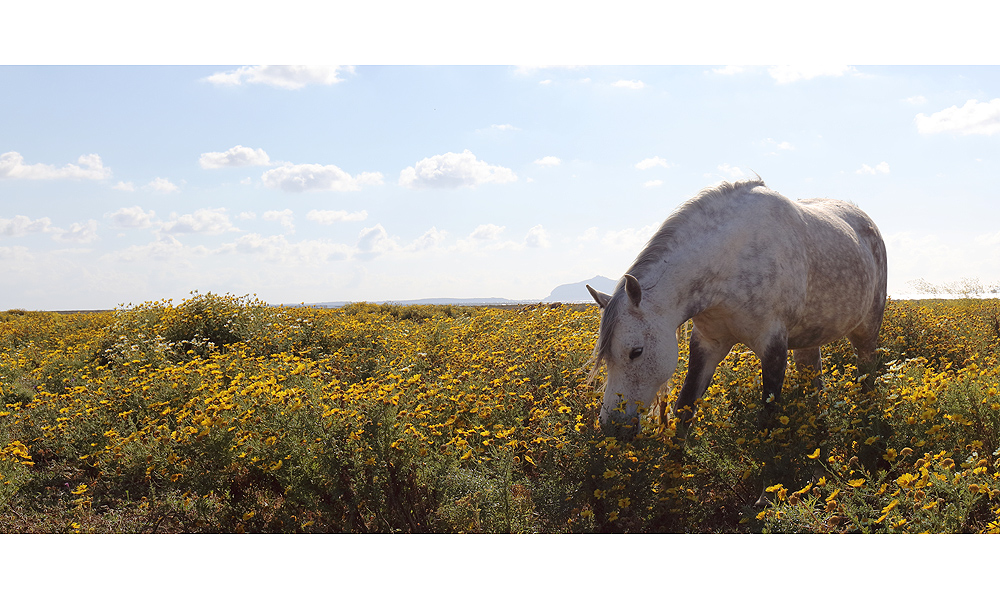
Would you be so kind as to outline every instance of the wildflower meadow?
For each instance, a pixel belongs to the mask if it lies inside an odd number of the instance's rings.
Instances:
[[[853,353],[846,340],[823,349],[823,386],[819,389],[790,365],[775,430],[759,431],[760,367],[753,353],[738,345],[720,367],[682,447],[672,443],[673,424],[648,417],[634,442],[605,438],[596,424],[602,374],[588,379],[600,316],[595,305],[538,305],[501,308],[354,304],[338,309],[270,306],[254,298],[195,293],[179,303],[165,300],[103,312],[66,314],[12,310],[0,314],[0,533],[342,532],[543,533],[627,532],[1000,533],[1000,299],[889,301],[882,330],[880,367],[874,393],[865,393],[857,380]],[[775,459],[786,467],[781,481],[762,481],[765,463]],[[682,344],[675,384],[686,372],[686,344]],[[766,486],[773,501],[765,508],[753,505]]]

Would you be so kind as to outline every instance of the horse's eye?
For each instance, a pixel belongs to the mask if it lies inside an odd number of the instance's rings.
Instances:
[[[630,360],[634,360],[641,356],[643,352],[643,347],[634,348],[630,351],[629,358]]]

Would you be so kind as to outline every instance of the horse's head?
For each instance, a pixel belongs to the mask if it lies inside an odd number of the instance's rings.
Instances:
[[[639,418],[643,410],[651,407],[661,386],[671,378],[677,365],[678,347],[676,332],[665,325],[666,320],[656,313],[655,306],[649,300],[643,301],[641,285],[633,275],[625,274],[623,286],[619,285],[614,295],[610,296],[587,287],[601,309],[601,320],[595,369],[603,362],[607,368],[607,379],[600,416],[600,423],[604,433],[625,440],[633,439],[639,429]]]

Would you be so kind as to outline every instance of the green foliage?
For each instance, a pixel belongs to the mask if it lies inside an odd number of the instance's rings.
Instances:
[[[790,370],[772,429],[759,430],[760,365],[742,346],[726,357],[702,402],[682,448],[672,444],[673,424],[646,419],[640,436],[628,444],[604,438],[595,424],[600,397],[586,377],[599,318],[594,308],[536,306],[502,309],[355,304],[337,310],[267,306],[253,298],[201,294],[174,305],[165,301],[94,314],[16,313],[0,319],[0,530],[8,532],[835,532],[991,532],[999,529],[1000,378],[993,301],[890,302],[882,341],[885,363],[872,394],[862,392],[847,342],[832,345],[824,351],[824,388],[813,389],[810,378]],[[674,383],[682,379],[688,357],[683,349]],[[766,487],[769,507],[753,506]]]

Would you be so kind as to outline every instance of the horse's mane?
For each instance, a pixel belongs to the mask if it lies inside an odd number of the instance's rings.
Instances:
[[[686,230],[691,221],[703,215],[716,213],[724,209],[723,205],[733,194],[765,186],[763,180],[758,177],[756,179],[744,180],[731,183],[725,181],[713,186],[705,188],[692,198],[679,206],[663,223],[658,230],[651,238],[626,272],[636,278],[644,290],[653,287],[658,281],[649,281],[649,274],[652,267],[662,262],[677,244],[683,241],[680,233]],[[608,357],[615,328],[628,299],[625,290],[624,277],[618,283],[607,305],[602,312],[599,334],[591,377]]]

